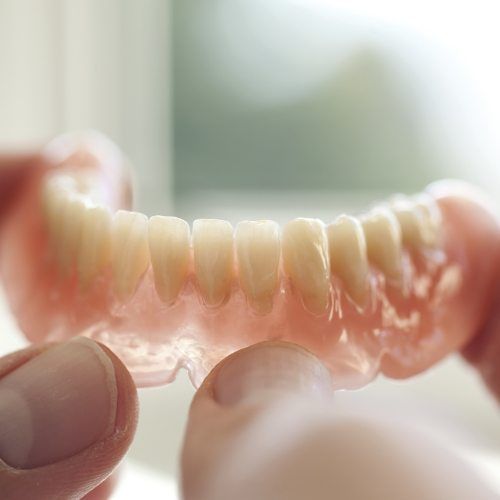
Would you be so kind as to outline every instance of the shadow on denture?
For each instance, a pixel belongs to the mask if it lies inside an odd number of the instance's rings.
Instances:
[[[191,231],[186,221],[173,217],[144,215],[130,210],[130,179],[123,156],[113,144],[96,132],[58,137],[44,149],[45,164],[26,186],[5,225],[0,265],[8,299],[21,328],[30,341],[60,340],[82,334],[108,345],[127,364],[139,386],[164,384],[173,380],[180,368],[185,368],[196,387],[213,366],[231,352],[261,341],[279,339],[296,343],[316,354],[331,371],[335,388],[359,388],[381,373],[394,378],[405,378],[418,373],[465,344],[482,326],[493,295],[500,244],[499,220],[482,195],[463,183],[442,181],[413,196],[397,196],[356,217],[341,215],[328,225],[316,219],[295,219],[281,228],[273,221],[242,221],[234,228],[226,221],[210,219],[196,220]]]

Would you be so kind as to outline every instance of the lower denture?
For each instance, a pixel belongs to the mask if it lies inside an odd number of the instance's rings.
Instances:
[[[29,341],[58,340],[84,334],[109,346],[124,360],[139,386],[170,383],[180,368],[186,368],[194,385],[199,385],[209,370],[225,356],[238,349],[261,341],[278,339],[294,342],[317,354],[331,371],[336,389],[362,387],[381,372],[390,377],[405,378],[420,372],[451,352],[465,345],[484,323],[498,276],[500,234],[497,216],[467,188],[443,182],[432,186],[419,198],[400,198],[359,217],[341,216],[327,226],[317,220],[298,219],[286,225],[280,238],[278,226],[272,221],[243,222],[238,225],[233,242],[232,227],[225,221],[204,220],[195,222],[192,241],[187,223],[177,218],[156,216],[149,220],[141,214],[128,212],[129,186],[123,158],[116,148],[101,136],[85,135],[58,138],[46,149],[46,165],[26,185],[3,228],[0,267],[8,299],[21,328]],[[85,190],[68,194],[75,198],[72,218],[47,196],[47,186],[60,176],[81,177],[83,172],[92,179],[94,200],[87,199]]]

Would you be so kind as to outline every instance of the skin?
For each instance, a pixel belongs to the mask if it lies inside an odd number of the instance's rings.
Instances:
[[[408,431],[408,424],[367,417],[338,419],[334,414],[329,375],[318,359],[297,346],[283,343],[264,343],[236,352],[217,365],[196,393],[191,408],[181,460],[182,492],[186,500],[274,499],[391,498],[495,498],[455,456],[427,437]],[[112,352],[100,346],[113,364],[118,392],[115,427],[111,434],[74,455],[47,466],[15,471],[0,459],[0,491],[8,498],[83,498],[108,498],[116,477],[112,474],[128,449],[135,432],[138,414],[136,389],[126,368]],[[500,316],[493,313],[482,332],[465,350],[464,355],[475,367],[500,404]],[[36,156],[0,159],[0,223],[9,210],[9,201],[37,163]],[[42,344],[0,358],[0,380],[54,345]],[[443,477],[454,478],[454,482],[442,481]],[[433,467],[429,467],[429,457],[434,457]],[[429,474],[422,482],[422,470]],[[60,414],[61,423],[66,415]]]

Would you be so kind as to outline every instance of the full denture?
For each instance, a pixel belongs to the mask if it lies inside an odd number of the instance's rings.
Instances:
[[[262,340],[281,339],[298,343],[318,355],[331,370],[336,388],[356,388],[368,383],[379,371],[398,379],[418,373],[468,341],[483,324],[498,274],[500,235],[498,220],[492,210],[466,186],[443,182],[414,197],[397,196],[358,217],[343,215],[326,225],[317,219],[294,219],[281,229],[272,221],[243,221],[234,228],[226,221],[207,219],[194,221],[192,233],[187,223],[175,217],[148,216],[128,210],[130,185],[123,157],[109,141],[93,133],[56,138],[45,150],[45,164],[25,188],[5,226],[0,264],[9,301],[25,335],[32,341],[55,340],[83,334],[107,344],[125,361],[140,386],[171,382],[180,367],[186,367],[195,386],[199,384],[208,370],[228,353]]]

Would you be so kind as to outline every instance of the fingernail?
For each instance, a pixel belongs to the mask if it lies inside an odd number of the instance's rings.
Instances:
[[[303,349],[292,344],[280,343],[264,343],[239,352],[232,356],[222,367],[216,376],[214,384],[214,396],[219,403],[225,405],[233,405],[243,402],[256,401],[269,398],[274,398],[281,395],[303,395],[309,397],[328,398],[331,394],[331,380],[329,372],[325,367],[315,356]]]
[[[57,462],[76,454],[113,432],[117,406],[117,389],[113,363],[97,343],[85,338],[77,338],[66,343],[50,348],[0,379],[0,459],[14,468],[29,469]]]

